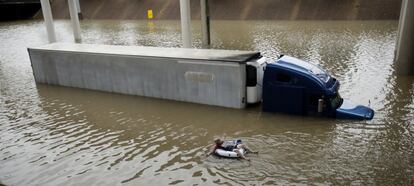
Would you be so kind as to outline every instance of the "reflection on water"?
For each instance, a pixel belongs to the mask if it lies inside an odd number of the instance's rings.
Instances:
[[[39,21],[0,22],[0,183],[14,185],[91,185],[117,185],[123,183],[129,185],[204,184],[234,184],[286,184],[290,183],[317,184],[398,184],[411,185],[414,181],[414,128],[413,77],[395,77],[393,61],[397,22],[391,21],[366,21],[362,22],[326,21],[289,22],[279,21],[212,21],[212,48],[258,50],[271,59],[282,53],[313,61],[329,71],[342,83],[340,93],[358,103],[369,104],[377,111],[373,121],[353,121],[303,117],[264,113],[257,107],[240,110],[92,91],[63,87],[35,84],[26,47],[42,45],[47,42],[43,23]],[[82,21],[82,42],[122,45],[180,47],[180,26],[178,21]],[[206,158],[204,154],[214,137],[242,138],[249,146],[260,151],[259,155],[250,155],[251,162],[211,157]],[[73,42],[69,21],[56,21],[58,41]],[[194,21],[194,47],[201,47],[200,23]]]

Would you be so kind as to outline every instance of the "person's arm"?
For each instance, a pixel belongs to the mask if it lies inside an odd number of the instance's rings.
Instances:
[[[216,148],[216,145],[213,145],[212,148],[211,146],[209,151],[206,155],[207,157],[213,154]]]

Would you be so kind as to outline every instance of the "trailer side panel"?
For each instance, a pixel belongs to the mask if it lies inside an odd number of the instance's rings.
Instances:
[[[199,60],[193,59],[162,58],[141,56],[97,53],[56,50],[28,49],[36,82],[41,83],[81,88],[110,92],[166,99],[212,105],[235,108],[245,108],[245,102],[246,86],[245,83],[245,63],[226,63],[218,61]]]

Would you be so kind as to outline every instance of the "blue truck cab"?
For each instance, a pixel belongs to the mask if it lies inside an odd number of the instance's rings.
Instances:
[[[269,112],[277,112],[300,115],[321,115],[330,117],[334,117],[342,119],[372,119],[374,115],[374,111],[368,107],[354,104],[347,100],[342,99],[338,91],[340,86],[339,81],[331,76],[324,70],[318,66],[308,62],[289,56],[281,56],[277,61],[266,65],[263,78],[263,103],[262,110]]]

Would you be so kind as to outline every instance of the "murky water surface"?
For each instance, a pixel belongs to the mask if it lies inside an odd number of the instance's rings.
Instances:
[[[212,21],[212,38],[213,48],[256,50],[273,59],[279,54],[287,54],[315,62],[326,69],[342,83],[340,94],[358,103],[369,105],[377,112],[373,121],[354,121],[292,116],[277,114],[262,113],[259,107],[239,110],[162,100],[38,84],[34,80],[26,47],[47,44],[47,39],[43,22],[39,21],[0,22],[0,182],[9,185],[172,185],[204,185],[219,184],[232,185],[339,184],[366,185],[377,184],[414,185],[414,96],[413,87],[414,77],[396,77],[393,61],[397,27],[397,21],[328,22],[233,21]],[[180,47],[179,21],[83,21],[82,26],[83,43]],[[260,151],[260,155],[250,155],[251,162],[213,157],[205,158],[204,153],[215,137],[241,138],[252,148]],[[69,21],[56,21],[58,41],[73,42]],[[201,47],[200,22],[194,22],[194,47]]]

